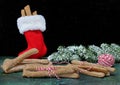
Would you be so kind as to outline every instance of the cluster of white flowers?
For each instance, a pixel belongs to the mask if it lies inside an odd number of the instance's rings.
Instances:
[[[67,63],[71,61],[72,60],[76,60],[74,59],[78,60],[82,60],[92,62],[97,62],[98,58],[97,57],[101,54],[111,54],[115,57],[115,61],[118,62],[120,62],[120,47],[119,45],[114,43],[110,44],[103,43],[99,46],[93,45],[89,45],[88,47],[82,46],[84,45],[78,45],[80,46],[73,45],[65,47],[66,46],[60,46],[57,48],[57,52],[52,53],[52,54],[47,57],[48,59],[49,60],[53,62],[60,63],[60,62],[65,63]]]

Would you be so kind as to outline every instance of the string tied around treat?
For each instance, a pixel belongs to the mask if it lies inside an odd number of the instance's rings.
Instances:
[[[54,70],[55,70],[57,69],[53,66],[48,66],[50,67],[37,67],[37,71],[48,71],[48,75],[51,77],[53,75],[58,79],[60,79],[58,75],[56,74]]]

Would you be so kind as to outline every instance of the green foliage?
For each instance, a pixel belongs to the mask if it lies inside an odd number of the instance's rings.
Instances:
[[[91,62],[97,62],[97,57],[102,54],[109,53],[107,54],[111,54],[115,57],[115,61],[116,63],[120,62],[120,46],[117,44],[113,43],[111,44],[103,43],[99,46],[93,45],[88,45],[90,46],[86,47],[82,45],[76,46],[77,45],[66,46],[68,47],[62,46],[58,46],[57,51],[58,52],[55,52],[48,56],[48,60],[52,61],[53,62],[59,62],[57,63],[62,62],[70,62],[72,60],[76,60],[74,59],[79,60],[83,60]]]

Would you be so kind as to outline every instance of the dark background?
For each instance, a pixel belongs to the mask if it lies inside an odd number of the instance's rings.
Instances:
[[[56,51],[57,47],[60,45],[66,45],[64,46],[73,45],[78,45],[82,44],[86,46],[92,44],[99,45],[102,43],[115,43],[120,44],[120,35],[119,31],[120,27],[120,5],[119,0],[11,0],[0,0],[0,55],[3,56],[17,56],[18,52],[19,52],[25,49],[27,45],[24,36],[20,34],[17,28],[16,21],[19,16],[20,18],[20,10],[25,6],[28,4],[31,6],[31,10],[37,10],[38,14],[42,14],[45,17],[46,21],[47,30],[43,33],[46,45],[47,45],[48,51],[47,55],[51,54],[51,53]]]

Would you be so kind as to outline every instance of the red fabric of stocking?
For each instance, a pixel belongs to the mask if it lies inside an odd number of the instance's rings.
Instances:
[[[45,55],[47,52],[47,48],[45,44],[43,35],[41,31],[39,30],[31,30],[24,32],[24,35],[26,39],[28,47],[27,45],[27,48],[23,51],[18,54],[20,55],[28,50],[32,48],[36,48],[40,51],[38,53],[31,56],[28,58],[40,58],[44,56],[45,56]]]

